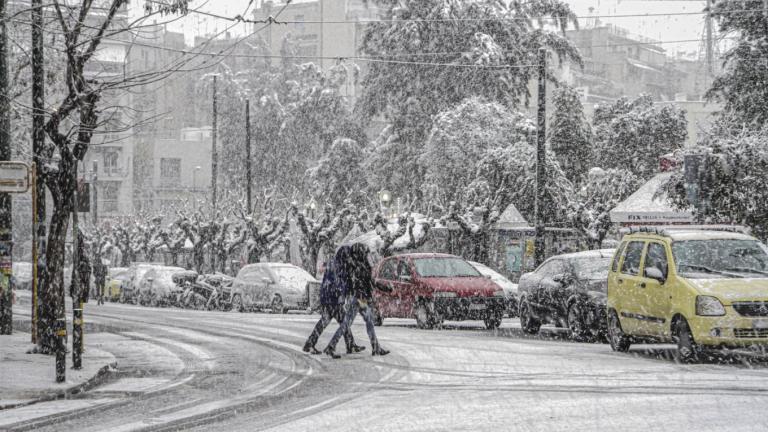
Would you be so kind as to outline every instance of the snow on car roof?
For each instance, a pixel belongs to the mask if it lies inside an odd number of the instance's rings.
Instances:
[[[577,259],[582,258],[612,258],[615,252],[615,249],[600,249],[596,250],[592,250],[570,253],[554,256],[553,258]]]
[[[669,230],[667,234],[671,239],[679,241],[688,240],[732,239],[741,240],[757,240],[753,237],[742,233],[723,231],[693,230]]]
[[[414,253],[400,254],[395,256],[405,257],[409,257],[414,259],[425,258],[462,258],[457,256],[449,254],[439,253],[433,253],[423,252],[421,253]]]

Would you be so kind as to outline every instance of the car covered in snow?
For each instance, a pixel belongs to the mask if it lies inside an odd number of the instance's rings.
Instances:
[[[535,271],[524,274],[519,280],[519,316],[523,331],[530,334],[538,333],[541,325],[549,323],[568,328],[571,332],[573,338],[579,340],[593,340],[605,336],[605,310],[608,278],[608,274],[614,249],[601,249],[553,256],[540,265]]]
[[[32,263],[28,262],[12,262],[12,273],[14,280],[15,289],[20,290],[31,290],[32,286]]]
[[[112,301],[116,301],[120,300],[124,285],[130,284],[131,274],[128,267],[113,267],[108,269],[108,274],[105,285],[105,291],[104,295],[107,300]]]
[[[244,266],[240,270],[232,283],[231,294],[232,309],[238,311],[261,309],[268,309],[274,313],[284,313],[290,310],[307,310],[309,306],[309,293],[315,285],[319,285],[319,281],[302,268],[286,263],[255,263]]]
[[[139,300],[139,286],[144,277],[145,273],[150,270],[157,267],[163,267],[164,263],[157,263],[135,262],[128,269],[128,273],[130,278],[128,282],[122,284],[120,300],[122,302],[138,304]]]
[[[391,288],[391,291],[375,290],[374,316],[377,323],[388,317],[407,318],[415,317],[419,328],[430,328],[441,325],[444,320],[483,320],[487,328],[491,329],[499,327],[504,311],[504,292],[496,283],[484,276],[466,260],[454,255],[431,253],[414,253],[388,257],[378,263],[373,273],[377,284]]]
[[[474,267],[484,276],[488,278],[498,285],[504,291],[505,311],[509,317],[517,317],[518,301],[518,284],[514,283],[499,273],[487,266],[483,264],[471,261],[468,262]]]
[[[610,346],[617,351],[627,351],[631,343],[657,342],[677,344],[680,360],[694,362],[700,360],[705,349],[749,347],[764,349],[768,344],[768,246],[751,236],[739,231],[739,227],[677,227],[649,228],[625,235],[613,261],[608,280],[608,327]]]
[[[174,304],[183,291],[183,289],[174,278],[175,275],[188,273],[188,271],[180,267],[155,266],[148,269],[143,275],[139,282],[138,295],[139,304],[153,306],[166,306]]]

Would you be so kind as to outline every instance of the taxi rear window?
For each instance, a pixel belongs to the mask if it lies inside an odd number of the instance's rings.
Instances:
[[[619,268],[619,264],[620,258],[622,255],[626,246],[627,242],[623,242],[620,247],[615,254],[612,265],[612,270],[613,272],[617,272]]]

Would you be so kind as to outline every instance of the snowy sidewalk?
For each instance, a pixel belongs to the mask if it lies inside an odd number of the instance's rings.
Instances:
[[[71,369],[71,353],[67,354],[66,382],[62,383],[55,383],[55,356],[25,353],[32,347],[29,333],[14,332],[14,335],[0,335],[0,415],[6,409],[30,404],[40,401],[64,397],[87,389],[96,382],[98,378],[116,365],[116,359],[112,354],[87,345],[87,338],[81,370]]]

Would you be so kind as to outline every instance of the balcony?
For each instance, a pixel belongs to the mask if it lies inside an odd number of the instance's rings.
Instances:
[[[98,173],[99,178],[110,179],[125,179],[128,175],[128,170],[122,167],[112,166],[105,166],[100,169]]]

